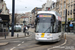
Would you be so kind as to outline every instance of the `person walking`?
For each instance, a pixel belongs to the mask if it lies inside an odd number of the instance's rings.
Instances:
[[[23,31],[26,37],[26,34],[29,35],[27,26],[25,24]]]

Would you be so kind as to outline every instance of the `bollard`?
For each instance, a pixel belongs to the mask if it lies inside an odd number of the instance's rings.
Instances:
[[[17,39],[19,36],[19,34],[17,34]]]
[[[5,34],[5,40],[6,38],[6,32]]]
[[[4,28],[3,33],[4,31],[5,40],[6,38],[6,30]]]
[[[66,38],[66,33],[65,35],[65,40]]]

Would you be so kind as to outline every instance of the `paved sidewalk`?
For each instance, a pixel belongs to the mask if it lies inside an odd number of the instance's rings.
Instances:
[[[2,42],[1,44],[0,42],[0,46],[3,46],[8,44],[8,42]]]
[[[11,33],[10,31],[8,36],[6,36],[6,39],[17,38],[25,37],[25,34],[22,32],[24,31],[20,32],[14,32],[14,37],[11,37]],[[29,31],[30,36],[32,31],[33,32],[34,32],[34,28],[29,28],[28,33]],[[5,39],[5,35],[4,37],[0,37],[0,41],[2,39]],[[26,36],[28,36],[27,33]]]
[[[22,32],[24,31],[20,32],[14,32],[14,37],[11,37],[11,33],[10,31],[8,36],[6,36],[6,40],[7,39],[11,39],[16,38],[26,37],[30,35],[25,34],[27,35],[25,36],[26,35]],[[9,43],[7,42],[2,42],[1,41],[0,46],[7,45]],[[34,32],[34,28],[29,28],[29,30],[28,30],[31,36],[32,31],[33,32]],[[5,37],[0,37],[0,40],[4,40],[5,38]]]
[[[35,28],[31,28],[27,31],[34,32]]]

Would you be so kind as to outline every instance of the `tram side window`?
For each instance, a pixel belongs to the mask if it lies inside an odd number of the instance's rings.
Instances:
[[[58,32],[61,32],[61,21],[59,21],[58,24]]]

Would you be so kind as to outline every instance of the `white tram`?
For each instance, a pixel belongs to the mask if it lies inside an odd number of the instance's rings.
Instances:
[[[61,28],[61,15],[55,11],[39,11],[37,14],[35,22],[35,40],[39,41],[40,42],[53,42],[60,41],[62,37],[63,33],[62,35]]]

